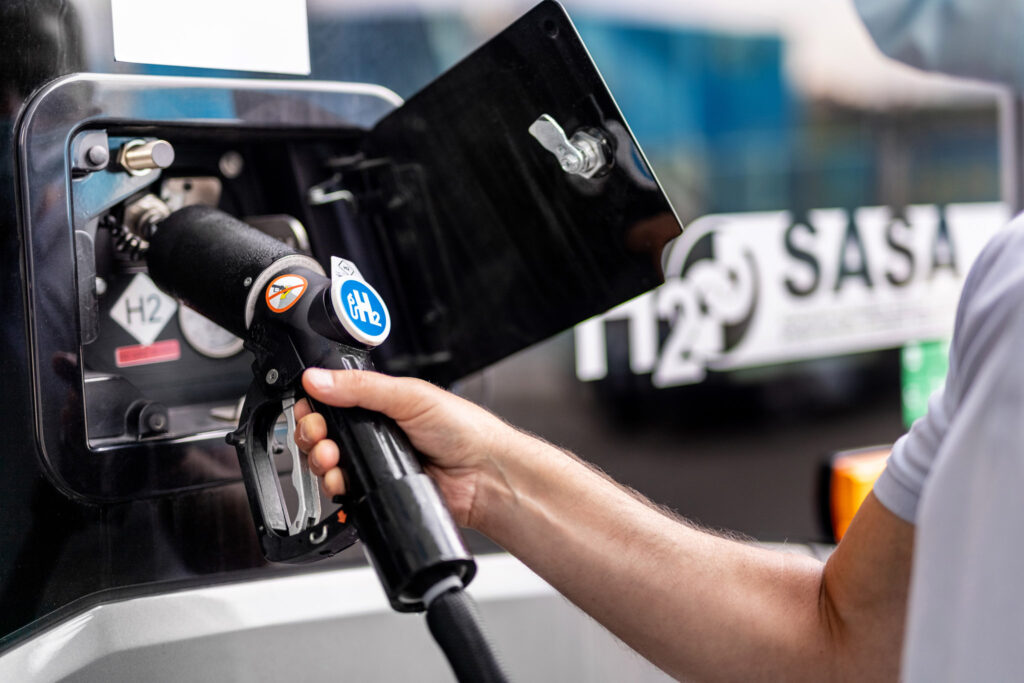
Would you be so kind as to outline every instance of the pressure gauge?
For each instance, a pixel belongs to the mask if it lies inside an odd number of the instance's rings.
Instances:
[[[196,351],[205,356],[218,359],[232,356],[240,352],[243,348],[243,340],[185,305],[180,305],[178,321],[183,335],[187,341]]]

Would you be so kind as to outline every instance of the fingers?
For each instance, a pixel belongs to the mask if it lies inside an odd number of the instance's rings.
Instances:
[[[333,440],[325,439],[316,444],[309,452],[307,457],[310,470],[314,472],[317,476],[323,477],[329,470],[336,467],[339,461],[339,448]]]
[[[340,453],[337,444],[329,439],[322,439],[308,453],[308,466],[313,473],[321,478],[324,489],[329,496],[344,495],[346,491],[344,477],[338,465]]]
[[[296,402],[294,408],[294,417],[297,422],[307,415],[313,412],[307,399],[303,398]]]
[[[329,496],[345,496],[345,478],[338,466],[338,462],[341,456],[337,443],[327,437],[327,426],[322,415],[311,413],[301,419],[295,433],[295,441],[306,456],[306,461],[311,472],[323,480],[324,488]]]
[[[312,448],[319,442],[327,437],[327,427],[323,416],[318,413],[308,413],[297,421],[294,438],[296,443],[303,452],[309,453]],[[299,410],[297,403],[296,412]]]
[[[344,495],[346,491],[344,476],[338,465],[340,454],[339,448],[333,440],[327,439],[326,422],[321,414],[313,412],[308,400],[303,399],[295,404],[294,413],[296,421],[295,442],[303,452],[307,453],[307,462],[310,469],[316,476],[321,477],[324,490],[330,496]]]
[[[327,471],[322,480],[324,489],[329,496],[345,495],[346,490],[344,478],[340,469],[336,467]]]
[[[413,419],[428,409],[429,405],[443,399],[447,394],[441,389],[421,380],[393,377],[376,372],[351,370],[334,371],[312,368],[306,370],[302,379],[304,387],[311,397],[328,404],[341,407],[360,407],[385,414],[399,422]]]
[[[323,416],[312,411],[307,400],[303,400],[295,404],[295,416],[298,424],[295,433],[295,442],[303,452],[307,453],[307,462],[310,469],[315,475],[322,478],[322,484],[327,494],[331,496],[344,495],[346,491],[344,477],[338,466],[340,455],[339,448],[333,440],[327,439],[327,427]]]

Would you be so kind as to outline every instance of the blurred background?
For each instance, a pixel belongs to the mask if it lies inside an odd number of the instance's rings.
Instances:
[[[1009,112],[1024,120],[1024,104],[994,86],[923,74],[889,61],[875,48],[848,0],[577,0],[564,3],[687,230],[664,251],[665,285],[459,382],[454,388],[521,427],[580,455],[620,481],[698,523],[768,541],[826,543],[834,539],[825,494],[856,500],[871,486],[855,480],[843,489],[823,480],[823,466],[836,452],[886,453],[943,381],[957,298],[974,257],[1020,201],[1005,173]],[[142,627],[132,657],[104,655],[136,630],[110,615],[109,625],[84,628],[95,612],[78,615],[27,655],[39,667],[93,661],[92,680],[135,677],[144,669],[186,676],[182,664],[270,678],[296,675],[295,662],[331,669],[339,661],[366,667],[365,680],[393,665],[419,680],[447,680],[447,670],[420,623],[361,611],[369,583],[324,579],[297,601],[324,611],[292,612],[281,607],[300,583],[277,580],[305,569],[263,566],[240,482],[97,506],[69,499],[38,473],[36,433],[14,420],[2,478],[7,524],[0,526],[0,648],[89,606],[157,592],[157,618],[135,617],[144,625],[170,623],[170,642],[152,641]],[[409,97],[531,8],[533,0],[306,0],[310,72],[299,76],[114,61],[111,0],[0,1],[0,44],[25,58],[0,64],[0,187],[14,187],[15,116],[32,91],[53,77],[76,72],[369,82]],[[651,668],[643,679],[604,633],[537,580],[525,588],[505,579],[527,570],[495,554],[479,578],[488,623],[516,666],[554,678],[590,680],[662,680]],[[30,413],[22,298],[10,298],[7,387],[15,417]],[[246,592],[240,614],[268,613],[256,628],[214,598],[236,578],[271,578],[250,586],[270,597],[253,612]],[[171,120],[181,108],[176,96],[143,89],[132,106],[141,119]],[[233,120],[237,109],[225,87],[201,99],[207,119]],[[21,238],[0,251],[12,282],[24,266]],[[200,586],[211,590],[192,603],[162,600],[164,591]],[[363,564],[358,545],[318,569]],[[220,636],[192,637],[191,624],[225,623]],[[869,481],[878,465],[853,460],[843,469]],[[190,21],[203,0],[175,0],[174,10]],[[297,46],[276,26],[266,52]],[[225,45],[246,31],[245,15],[224,29]],[[15,215],[15,193],[0,193],[0,216]],[[67,165],[56,144],[47,164]],[[474,550],[494,549],[488,540],[473,536]],[[76,374],[69,397],[81,402]],[[139,43],[159,33],[142,26]]]
[[[618,479],[703,525],[736,530],[763,540],[823,540],[820,464],[833,451],[893,443],[945,374],[945,349],[959,285],[979,247],[1006,219],[1000,200],[997,89],[916,72],[882,57],[846,0],[796,0],[616,3],[596,0],[566,3],[570,14],[683,221],[690,228],[665,263],[669,285],[607,317],[524,352],[471,380],[461,389],[513,422],[583,456]],[[407,96],[529,7],[529,2],[346,3],[343,15],[331,3],[313,0],[310,14],[337,14],[336,55],[314,57],[314,71],[325,77],[380,82]],[[726,291],[716,299],[706,276],[709,270],[723,277]]]
[[[820,467],[830,452],[892,443],[916,415],[945,372],[944,351],[962,278],[982,243],[1007,217],[999,202],[998,91],[992,87],[918,73],[880,55],[847,0],[720,0],[716,3],[568,1],[566,7],[682,219],[690,227],[666,260],[667,286],[606,317],[519,354],[458,387],[512,422],[594,462],[617,479],[703,525],[740,531],[762,540],[823,540]],[[330,34],[327,52],[313,51],[313,77],[382,83],[407,97],[529,8],[531,2],[310,2],[311,27]]]
[[[945,372],[944,353],[963,276],[987,237],[1007,220],[1007,211],[999,202],[999,89],[922,73],[886,60],[875,48],[848,0],[720,0],[715,2],[578,0],[564,3],[682,219],[690,228],[665,254],[666,286],[472,377],[456,388],[520,426],[581,455],[628,485],[706,526],[734,529],[764,540],[823,540],[819,467],[831,451],[891,444],[917,415]],[[531,1],[308,0],[312,78],[381,83],[407,98],[531,7]],[[119,63],[124,72],[211,76],[241,73]],[[109,30],[83,30],[85,60],[110,55]]]

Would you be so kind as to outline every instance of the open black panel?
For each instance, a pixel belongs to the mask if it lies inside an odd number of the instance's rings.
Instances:
[[[377,220],[378,250],[406,307],[395,320],[395,344],[410,344],[413,353],[388,359],[393,371],[413,371],[445,384],[648,290],[662,281],[660,258],[664,244],[679,233],[680,225],[620,112],[567,15],[557,3],[545,1],[379,122],[365,139],[366,159],[382,161],[374,181],[391,202]],[[567,173],[561,163],[571,164],[573,150],[558,146],[589,146],[597,161],[590,173]]]
[[[661,248],[680,231],[677,219],[572,25],[559,5],[546,1],[404,104],[393,93],[372,85],[76,74],[54,82],[38,92],[18,123],[18,153],[29,334],[37,443],[44,468],[64,493],[97,501],[133,500],[232,482],[238,478],[237,460],[222,439],[237,425],[237,405],[254,375],[242,340],[217,327],[156,286],[146,273],[146,238],[170,212],[193,203],[216,207],[307,253],[327,268],[333,255],[350,259],[382,294],[393,313],[392,336],[374,352],[378,368],[448,383],[627,300],[661,282]],[[128,154],[153,165],[137,168]]]
[[[79,74],[58,80],[39,92],[26,109],[19,126],[20,207],[28,297],[28,324],[38,453],[46,472],[65,494],[100,502],[165,495],[239,480],[237,458],[223,437],[237,425],[237,406],[252,379],[251,358],[240,342],[156,288],[146,273],[141,227],[147,213],[194,204],[215,206],[285,240],[301,232],[305,249],[326,260],[335,249],[335,235],[355,229],[351,215],[315,214],[309,191],[330,175],[324,160],[355,153],[366,130],[401,100],[385,89],[361,85]],[[169,167],[132,173],[120,160],[130,146],[157,140],[175,150]]]

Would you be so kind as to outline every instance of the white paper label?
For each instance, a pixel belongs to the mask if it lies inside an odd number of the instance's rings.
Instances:
[[[116,61],[192,67],[305,75],[310,73],[308,30],[305,0],[112,0],[114,54]]]
[[[132,281],[113,305],[110,315],[117,322],[142,345],[149,345],[153,343],[176,312],[177,308],[177,301],[160,290],[146,274],[139,273]]]
[[[331,256],[331,264],[332,280],[337,281],[341,279],[352,278],[357,278],[362,279],[362,275],[353,262],[336,256]]]

